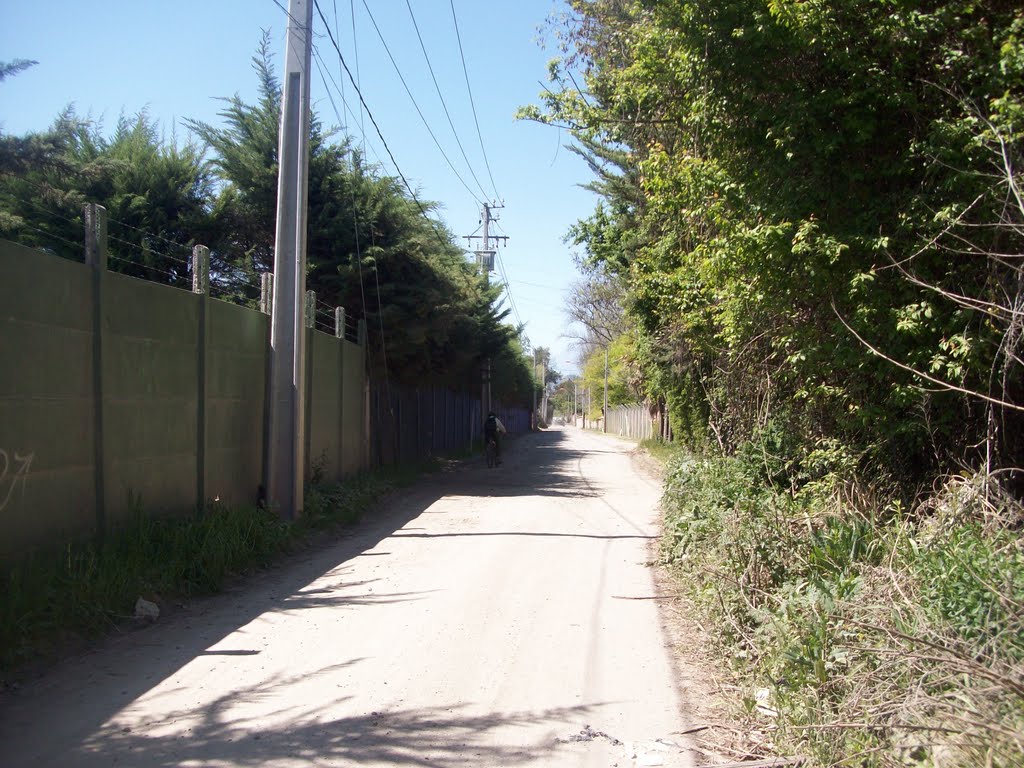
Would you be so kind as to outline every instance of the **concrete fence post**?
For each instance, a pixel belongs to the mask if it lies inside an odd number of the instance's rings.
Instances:
[[[273,273],[269,272],[265,272],[261,274],[261,287],[260,310],[263,314],[271,315],[273,307]]]
[[[103,318],[103,297],[107,268],[107,213],[104,207],[94,203],[85,205],[84,215],[85,229],[85,251],[86,263],[92,272],[92,320],[93,338],[92,351],[94,484],[95,496],[95,515],[97,540],[102,543],[106,528],[105,487],[106,477],[106,456],[104,434],[105,430],[106,410],[104,403],[104,388],[105,350],[104,346],[105,324]]]
[[[339,306],[335,308],[335,334],[336,338],[343,339],[345,338],[345,312],[344,308]]]
[[[305,310],[304,314],[305,322],[305,327],[310,329],[315,327],[316,301],[316,296],[315,292],[311,290],[307,290],[305,294]]]
[[[209,294],[209,248],[203,245],[197,245],[193,247],[192,260],[193,284],[193,292],[199,294]]]
[[[203,510],[206,504],[205,477],[207,445],[207,398],[209,343],[208,303],[209,299],[209,248],[203,245],[196,245],[193,249],[192,259],[193,279],[193,291],[198,297],[197,314],[197,369],[196,452],[196,509]]]

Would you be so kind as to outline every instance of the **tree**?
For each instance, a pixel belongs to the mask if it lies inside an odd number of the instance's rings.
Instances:
[[[16,75],[38,64],[38,62],[33,60],[15,59],[9,62],[0,61],[0,83],[8,78]]]
[[[992,445],[986,410],[970,392],[990,396],[996,368],[1014,405],[1019,364],[1008,355],[1015,319],[993,329],[986,307],[1006,307],[1020,247],[1019,230],[989,226],[1007,216],[991,183],[989,131],[977,117],[987,115],[1014,154],[1020,145],[1022,13],[1014,3],[941,1],[924,8],[896,1],[823,3],[687,0],[624,3],[619,0],[574,1],[561,35],[567,57],[553,67],[554,85],[525,116],[568,127],[592,159],[603,204],[571,233],[591,258],[625,278],[627,310],[637,326],[634,354],[649,383],[668,396],[678,433],[731,450],[767,429],[782,430],[798,475],[820,447],[835,442],[909,477],[980,456],[971,445],[996,447],[1003,466],[1019,463],[1021,452],[1004,439]],[[949,246],[967,230],[973,247],[1002,258],[1003,264],[951,254]],[[908,367],[900,370],[862,345],[851,330],[869,331],[875,348]],[[937,393],[921,386],[922,371],[945,383]],[[938,298],[935,287],[969,302]]]
[[[399,180],[367,166],[348,138],[324,129],[315,113],[310,123],[310,144],[307,285],[325,306],[343,306],[350,317],[366,319],[373,375],[410,384],[441,383],[469,390],[478,379],[485,359],[492,359],[495,381],[509,382],[507,395],[521,397],[525,366],[515,347],[518,331],[504,323],[509,311],[499,308],[500,286],[488,286],[455,245],[453,235],[431,215],[437,206],[404,189]],[[264,33],[252,62],[258,81],[259,102],[248,105],[237,96],[225,99],[222,128],[195,120],[187,122],[209,147],[211,164],[222,183],[213,212],[218,235],[212,239],[214,269],[221,284],[243,296],[258,274],[272,269],[277,187],[277,140],[282,90],[272,65],[269,34]]]
[[[575,338],[587,353],[596,346],[609,343],[627,331],[629,327],[624,301],[627,285],[623,277],[613,275],[600,266],[589,266],[578,260],[583,277],[572,285],[567,301],[566,312],[570,321],[580,328]]]
[[[195,145],[166,142],[160,137],[158,125],[143,111],[132,118],[120,117],[111,139],[104,136],[99,126],[80,118],[68,107],[47,132],[20,137],[0,137],[0,198],[5,202],[0,227],[7,235],[33,247],[42,247],[67,258],[82,259],[82,210],[86,202],[100,202],[109,212],[109,269],[159,282],[182,285],[187,279],[191,246],[209,229],[208,211],[211,195],[210,179],[200,150]]]

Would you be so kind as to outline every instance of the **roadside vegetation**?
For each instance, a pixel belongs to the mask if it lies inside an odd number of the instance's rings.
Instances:
[[[1024,555],[1019,536],[1024,508],[981,475],[956,475],[922,501],[905,503],[890,489],[833,478],[796,490],[780,486],[767,474],[763,453],[752,445],[736,456],[675,457],[666,478],[663,559],[696,605],[741,689],[736,715],[746,726],[746,742],[754,753],[809,756],[813,765],[898,766],[1017,766],[1024,755]]]
[[[608,355],[610,401],[645,401],[652,413],[667,412],[679,454],[666,478],[664,560],[675,569],[745,693],[736,707],[748,716],[755,754],[804,755],[811,766],[1010,768],[1024,763],[1024,306],[1024,9],[1000,0],[798,2],[794,0],[569,0],[570,11],[548,27],[559,53],[539,105],[524,107],[520,116],[567,130],[594,173],[595,212],[569,230],[581,272],[568,312],[580,330],[585,388],[600,389]]]
[[[185,120],[181,139],[175,126],[161,126],[145,112],[122,114],[111,128],[67,108],[48,130],[17,136],[0,133],[0,237],[81,262],[84,204],[103,204],[109,216],[109,270],[187,289],[191,284],[190,257],[193,244],[209,246],[211,296],[255,308],[260,304],[260,275],[273,270],[278,168],[277,150],[282,92],[267,31],[259,43],[252,61],[258,96],[252,104],[236,96],[224,97],[217,122]],[[333,333],[333,308],[343,307],[350,321],[365,320],[371,376],[408,385],[439,385],[461,390],[476,387],[486,360],[493,367],[493,398],[506,405],[528,407],[533,397],[531,369],[518,328],[506,322],[511,310],[502,301],[503,286],[486,282],[439,216],[439,207],[365,159],[356,142],[313,112],[310,133],[307,288],[316,292],[320,321]]]
[[[102,542],[86,536],[57,550],[40,551],[0,570],[0,680],[33,663],[47,661],[69,648],[115,629],[134,618],[134,606],[140,597],[166,608],[189,598],[218,592],[229,580],[268,566],[287,553],[303,548],[316,533],[335,530],[359,520],[384,494],[415,479],[434,464],[360,474],[334,485],[314,484],[307,489],[303,515],[293,522],[284,521],[277,513],[264,507],[212,505],[192,516],[152,517],[140,505],[126,524],[108,534]]]

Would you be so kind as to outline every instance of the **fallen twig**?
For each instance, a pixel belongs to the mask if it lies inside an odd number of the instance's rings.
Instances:
[[[763,760],[736,762],[715,764],[708,768],[782,768],[785,766],[790,766],[794,768],[798,768],[806,763],[807,757],[797,757],[771,758]]]
[[[636,600],[661,600],[674,599],[674,596],[670,595],[658,596],[635,596],[613,595],[610,597],[613,599]]]

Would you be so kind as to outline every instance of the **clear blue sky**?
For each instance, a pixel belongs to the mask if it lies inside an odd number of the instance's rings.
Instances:
[[[257,83],[250,64],[263,29],[270,29],[279,72],[283,64],[286,13],[271,0],[109,0],[95,5],[75,0],[37,0],[33,3],[5,3],[0,11],[0,60],[33,59],[40,64],[0,84],[0,131],[17,135],[45,129],[68,103],[112,129],[121,111],[129,115],[145,109],[160,122],[168,138],[188,139],[182,117],[218,123],[218,97],[236,95],[253,102]],[[572,372],[575,358],[562,306],[566,288],[576,277],[569,248],[561,240],[569,226],[592,211],[596,198],[576,185],[591,180],[584,162],[563,147],[569,138],[554,128],[513,120],[516,107],[537,101],[549,59],[557,54],[543,22],[565,8],[556,0],[455,0],[454,4],[482,136],[497,190],[505,203],[498,232],[511,238],[500,252],[515,303],[532,345],[552,348],[552,362],[563,372]],[[448,166],[414,108],[360,0],[319,0],[351,69],[358,67],[363,95],[401,169],[423,198],[442,203],[442,216],[458,236],[477,231],[481,207]],[[474,125],[449,1],[411,0],[412,9],[445,101],[469,161],[489,197],[494,197]],[[367,0],[392,55],[444,152],[477,196],[483,198],[459,150],[424,59],[406,0]],[[342,75],[335,50],[314,10],[315,45],[320,59],[340,86]],[[315,109],[326,126],[339,123],[314,63],[312,94]],[[394,170],[368,118],[364,120],[367,156],[393,175]],[[354,137],[362,135],[357,119],[342,115]],[[358,102],[346,81],[347,102],[358,117]]]

